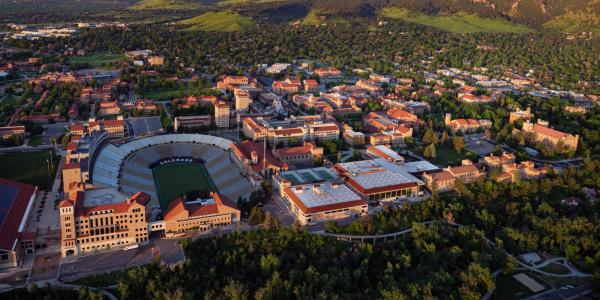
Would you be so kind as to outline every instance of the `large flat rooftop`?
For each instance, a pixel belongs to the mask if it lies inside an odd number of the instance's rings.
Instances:
[[[92,207],[102,205],[118,203],[126,201],[129,197],[127,195],[120,192],[113,188],[99,188],[97,189],[91,189],[85,191],[84,203],[84,207]]]
[[[336,205],[342,205],[349,202],[362,201],[361,197],[354,192],[345,185],[341,184],[324,183],[322,184],[311,184],[294,186],[289,189],[290,192],[294,194],[297,199],[308,209]]]
[[[396,164],[380,157],[372,160],[367,160],[345,163],[341,163],[337,166],[343,170],[344,174],[354,182],[366,190],[371,189],[379,188],[412,183],[420,185],[424,183],[419,179],[412,175],[410,171],[415,167],[411,166],[408,167],[404,164]]]

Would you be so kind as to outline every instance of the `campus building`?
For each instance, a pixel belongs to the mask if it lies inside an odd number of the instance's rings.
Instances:
[[[540,120],[535,124],[528,122],[523,123],[522,131],[526,133],[531,133],[533,137],[536,142],[542,142],[547,143],[554,147],[556,147],[560,144],[564,145],[567,149],[574,151],[577,149],[579,135],[573,135],[566,133],[547,127],[547,123]]]
[[[293,147],[277,148],[272,150],[273,155],[279,160],[289,164],[308,164],[312,165],[315,160],[323,156],[324,149],[321,147],[317,147],[314,143],[310,142],[304,142],[302,146]]]
[[[218,194],[213,192],[210,199],[201,201],[191,201],[185,202],[182,198],[178,198],[169,203],[169,207],[164,213],[164,218],[162,228],[167,238],[176,237],[191,231],[198,232],[209,230],[215,227],[230,225],[240,221],[240,212],[236,205],[231,201]],[[157,228],[160,224],[151,224],[151,228],[153,227]]]
[[[325,183],[319,183],[291,186],[283,188],[283,200],[287,202],[293,215],[300,224],[304,225],[343,218],[366,215],[368,212],[368,206],[366,201],[345,185],[336,183],[327,182]]]
[[[28,238],[26,230],[29,215],[31,211],[38,191],[37,187],[6,179],[0,178],[0,269],[14,268],[18,266],[18,261],[24,253],[34,252],[34,240]]]
[[[230,125],[230,109],[229,104],[225,102],[220,101],[215,104],[214,108],[215,112],[215,125],[220,128],[228,128]]]
[[[106,131],[110,138],[116,139],[125,137],[125,123],[122,116],[117,116],[117,120],[97,120],[91,117],[87,123],[75,123],[71,124],[70,129],[72,136],[81,136],[85,133],[91,134],[95,132]]]
[[[208,128],[211,126],[212,119],[210,115],[199,115],[195,116],[182,116],[174,118],[174,131],[178,133],[180,129],[185,128],[203,127]]]
[[[247,140],[240,143],[234,144],[231,145],[231,159],[240,169],[244,175],[248,175],[255,183],[260,182],[263,178],[267,178],[274,174],[277,174],[278,172],[288,170],[288,164],[277,159],[271,152],[267,150],[263,142],[257,143]]]
[[[25,126],[8,126],[4,127],[0,127],[0,136],[3,141],[7,140],[14,136],[18,136],[23,140],[25,136]]]
[[[252,103],[252,100],[249,93],[246,91],[242,89],[237,89],[237,87],[234,91],[235,105],[235,110],[238,111],[248,111],[250,103]]]
[[[366,201],[372,202],[377,201],[395,200],[395,199],[421,195],[422,191],[423,181],[414,176],[412,173],[430,171],[429,165],[424,169],[421,168],[422,162],[415,162],[419,164],[394,163],[382,158],[376,158],[376,159],[336,164],[333,168],[346,182],[349,187],[358,194]]]
[[[322,123],[321,119],[315,120],[311,119],[305,120],[304,119],[298,120],[298,119],[279,121],[268,120],[261,118],[245,118],[242,123],[242,129],[245,136],[253,141],[262,141],[266,138],[269,144],[276,145],[281,143],[285,145],[295,142],[339,140],[340,128],[334,123]]]
[[[442,171],[430,173],[423,173],[422,177],[427,187],[431,191],[444,192],[449,191],[454,189],[456,180],[459,180],[466,184],[472,183],[485,175],[485,173],[481,171],[469,160],[463,160],[460,166],[444,168]]]
[[[96,250],[109,249],[116,246],[122,246],[134,244],[148,240],[148,232],[149,208],[150,196],[140,191],[130,197],[111,188],[99,188],[87,187],[83,184],[77,184],[68,191],[68,198],[60,202],[61,252],[63,256],[91,252]]]

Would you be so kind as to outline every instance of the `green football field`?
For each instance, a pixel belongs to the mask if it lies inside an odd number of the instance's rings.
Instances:
[[[196,163],[175,163],[163,166],[159,166],[152,169],[156,188],[161,208],[166,209],[170,201],[188,192],[201,189],[215,191],[215,186],[203,165]]]
[[[9,153],[0,154],[0,178],[5,178],[37,186],[43,188],[45,187],[48,181],[48,164],[47,159],[49,160],[51,156],[49,151],[42,151],[40,152],[31,152]]]

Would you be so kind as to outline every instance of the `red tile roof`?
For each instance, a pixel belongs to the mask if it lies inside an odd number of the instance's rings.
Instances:
[[[19,244],[15,244],[19,234],[20,227],[23,222],[23,219],[27,217],[25,214],[30,203],[30,200],[37,190],[37,187],[31,185],[25,184],[10,180],[0,178],[0,187],[4,187],[16,189],[17,193],[11,199],[7,193],[0,194],[0,201],[10,203],[9,208],[0,208],[0,211],[5,215],[4,219],[0,219],[0,249],[10,251],[14,251]]]

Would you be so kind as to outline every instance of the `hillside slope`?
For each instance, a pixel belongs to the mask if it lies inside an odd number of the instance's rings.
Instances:
[[[217,12],[209,12],[193,18],[182,20],[177,24],[186,26],[185,31],[218,31],[227,32],[242,31],[250,28],[255,25],[252,19],[234,12],[224,11]]]

